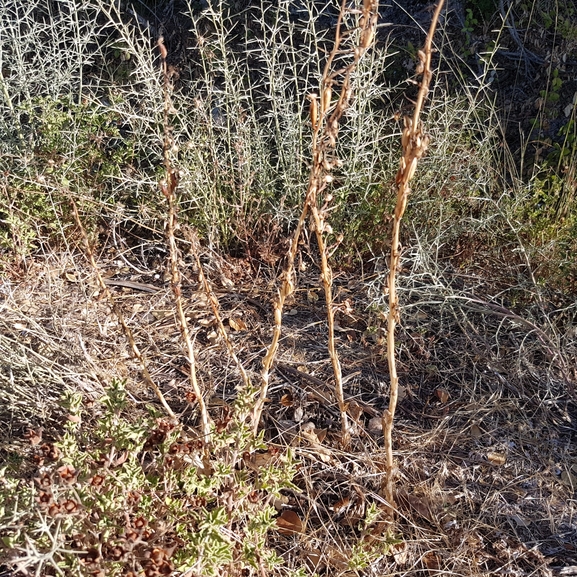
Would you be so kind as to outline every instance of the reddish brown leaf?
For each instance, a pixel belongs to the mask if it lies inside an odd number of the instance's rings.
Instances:
[[[423,559],[426,567],[430,570],[440,570],[441,560],[438,554],[432,551],[426,553]]]
[[[436,389],[435,393],[441,403],[443,404],[447,403],[450,397],[450,395],[448,391],[444,389]]]
[[[289,510],[284,510],[280,516],[276,520],[277,526],[280,533],[286,535],[290,535],[296,533],[303,533],[303,524],[301,520],[297,514],[293,511]]]

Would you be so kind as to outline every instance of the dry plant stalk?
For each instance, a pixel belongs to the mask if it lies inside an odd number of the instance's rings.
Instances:
[[[199,273],[199,279],[208,298],[214,315],[216,319],[219,332],[225,343],[228,352],[239,370],[244,386],[249,389],[251,384],[249,377],[244,367],[236,354],[234,347],[225,329],[220,312],[220,304],[216,296],[213,291],[209,281],[204,273],[199,255],[198,246],[198,239],[192,230],[186,228],[183,232],[191,247],[190,250],[191,254],[195,260]]]
[[[179,266],[179,253],[176,243],[175,232],[177,228],[177,205],[176,192],[178,185],[178,172],[172,165],[170,154],[174,144],[171,134],[169,119],[170,112],[172,108],[171,91],[172,87],[168,73],[167,62],[167,51],[161,36],[157,43],[160,51],[164,84],[164,108],[163,127],[164,131],[163,146],[164,165],[166,176],[159,184],[161,190],[168,202],[166,233],[169,245],[171,281],[171,287],[174,297],[181,334],[187,350],[190,370],[189,377],[199,409],[204,443],[208,444],[211,433],[211,420],[197,379],[195,355],[183,304],[181,285],[181,276]]]
[[[389,277],[388,281],[389,307],[387,331],[387,355],[390,377],[390,396],[389,405],[382,418],[386,458],[386,477],[384,487],[384,496],[391,508],[395,507],[394,492],[394,465],[392,443],[393,422],[398,398],[398,377],[396,369],[395,344],[395,328],[399,320],[399,306],[396,288],[396,273],[399,266],[401,250],[399,239],[401,221],[405,211],[410,190],[409,183],[415,173],[418,161],[423,155],[428,147],[429,139],[424,133],[420,117],[423,106],[428,94],[432,73],[431,68],[432,42],[444,0],[440,0],[435,10],[423,50],[418,51],[419,62],[417,68],[417,74],[423,74],[412,118],[405,116],[402,137],[403,156],[400,161],[400,166],[396,176],[397,197],[393,221]]]
[[[364,0],[359,8],[348,8],[346,0],[342,0],[336,30],[334,45],[325,65],[320,84],[320,95],[310,94],[310,118],[313,130],[312,147],[312,162],[305,202],[289,248],[286,268],[281,278],[282,283],[275,303],[273,337],[263,361],[261,388],[254,410],[253,423],[256,432],[269,386],[270,372],[277,351],[282,329],[282,314],[286,299],[295,291],[295,269],[294,265],[301,233],[305,225],[305,219],[310,211],[321,259],[321,278],[324,289],[327,312],[328,334],[328,350],[331,360],[335,382],[335,393],[338,401],[342,428],[342,442],[346,447],[350,436],[346,404],[344,398],[341,367],[335,345],[333,296],[332,289],[333,275],[329,260],[331,254],[342,240],[342,236],[337,237],[336,245],[328,248],[325,238],[333,232],[327,221],[328,213],[333,197],[325,191],[333,179],[331,172],[334,167],[342,164],[334,155],[339,128],[339,121],[349,106],[352,96],[351,76],[359,61],[371,45],[375,37],[378,15],[378,0]],[[346,14],[358,16],[357,28],[349,31],[343,31],[343,19]],[[350,63],[341,63],[342,58],[350,58]],[[351,44],[343,45],[348,40]]]
[[[143,378],[146,383],[155,393],[166,412],[174,421],[178,420],[174,413],[166,401],[162,392],[153,380],[148,369],[145,358],[138,348],[132,332],[127,323],[110,290],[106,284],[100,272],[91,246],[87,234],[80,217],[77,206],[73,199],[71,198],[74,219],[79,230],[84,244],[86,254],[96,276],[101,291],[105,294],[110,305],[115,315],[118,320],[129,343],[133,355],[139,362],[141,366]]]

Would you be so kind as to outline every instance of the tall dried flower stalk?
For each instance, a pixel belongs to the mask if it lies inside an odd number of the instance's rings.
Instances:
[[[429,138],[424,132],[420,117],[423,106],[428,94],[432,73],[431,68],[432,42],[444,0],[440,0],[435,10],[423,50],[418,51],[419,62],[417,68],[417,73],[422,75],[420,87],[414,109],[413,118],[405,117],[402,138],[403,155],[400,161],[400,166],[396,176],[397,197],[393,220],[389,278],[388,282],[389,300],[389,311],[387,321],[387,356],[391,383],[389,406],[382,416],[386,458],[386,476],[384,488],[384,495],[391,508],[394,507],[394,465],[392,443],[393,422],[398,398],[398,377],[396,369],[395,344],[395,329],[399,319],[399,304],[396,289],[396,273],[399,266],[401,250],[399,239],[401,221],[405,211],[410,191],[409,184],[415,173],[418,162],[428,148]]]
[[[145,359],[137,345],[132,332],[127,323],[110,290],[106,284],[100,272],[87,234],[80,217],[77,206],[73,199],[70,196],[74,219],[81,235],[84,244],[85,252],[95,274],[100,289],[106,297],[115,315],[118,320],[129,343],[130,348],[134,357],[138,360],[141,367],[143,379],[146,383],[155,393],[169,417],[176,421],[177,418],[167,402],[162,392],[153,380],[151,376]]]
[[[211,420],[197,379],[195,354],[185,313],[183,303],[181,285],[181,276],[179,266],[179,253],[176,242],[175,233],[177,226],[177,205],[176,192],[178,185],[178,173],[172,164],[170,156],[174,143],[171,133],[170,120],[170,114],[172,107],[171,92],[172,88],[167,65],[167,51],[162,36],[158,41],[158,46],[160,51],[163,80],[164,99],[163,136],[163,152],[165,172],[165,179],[159,183],[160,188],[168,202],[166,233],[169,246],[169,253],[171,280],[171,287],[174,297],[181,334],[187,350],[189,366],[189,377],[199,409],[204,443],[209,443],[211,430]]]
[[[342,441],[345,446],[350,436],[346,404],[343,391],[341,367],[335,345],[334,326],[334,313],[332,287],[333,276],[329,258],[335,247],[328,247],[326,240],[333,230],[327,221],[328,213],[333,197],[326,191],[332,180],[332,168],[341,164],[334,154],[339,128],[339,121],[349,106],[352,98],[351,77],[359,61],[371,45],[375,37],[378,15],[378,0],[364,0],[360,7],[347,7],[347,0],[342,0],[336,30],[334,45],[325,65],[320,84],[320,95],[310,94],[310,118],[313,130],[312,145],[312,162],[305,202],[287,256],[287,264],[281,279],[282,283],[275,302],[273,336],[263,363],[261,387],[254,411],[254,428],[257,429],[268,389],[271,368],[275,358],[282,330],[282,314],[286,300],[295,290],[295,270],[294,265],[301,233],[305,224],[305,220],[310,211],[321,259],[321,278],[324,289],[327,311],[328,333],[328,350],[331,360],[335,382],[335,391],[341,416]],[[354,29],[344,30],[343,21],[346,16],[357,17],[357,25]],[[336,245],[343,239],[339,235]]]
[[[196,262],[200,281],[207,297],[216,320],[220,335],[224,342],[228,352],[240,373],[243,384],[248,390],[251,386],[250,379],[246,370],[235,352],[234,347],[228,335],[220,314],[220,304],[203,269],[198,250],[199,240],[194,232],[187,227],[183,230],[185,238],[190,242],[190,252]]]

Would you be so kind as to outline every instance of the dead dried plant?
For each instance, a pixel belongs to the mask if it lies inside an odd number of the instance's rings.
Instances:
[[[399,304],[396,288],[396,275],[400,262],[401,249],[399,237],[401,221],[405,211],[410,191],[409,183],[415,173],[419,160],[427,150],[429,138],[424,132],[420,118],[424,103],[427,97],[432,76],[431,63],[433,39],[444,0],[439,0],[435,10],[423,50],[418,51],[419,61],[416,72],[422,75],[420,86],[412,117],[405,117],[402,138],[403,155],[400,161],[400,166],[396,176],[397,198],[392,221],[392,230],[389,277],[388,282],[389,309],[387,319],[387,355],[390,377],[390,394],[389,405],[382,417],[386,459],[386,475],[384,489],[384,495],[390,507],[394,508],[394,463],[392,443],[392,434],[394,418],[398,397],[398,377],[396,368],[395,345],[395,329],[400,317]]]
[[[182,299],[181,276],[179,265],[179,252],[176,242],[175,232],[178,226],[177,217],[177,203],[176,192],[178,185],[178,172],[173,165],[171,155],[174,145],[170,125],[170,114],[173,107],[171,97],[172,87],[167,64],[167,51],[162,37],[160,37],[157,44],[161,55],[161,67],[163,78],[164,104],[163,129],[163,154],[165,173],[165,178],[158,184],[168,203],[166,234],[169,246],[169,254],[171,281],[171,287],[174,297],[180,331],[188,353],[189,371],[189,379],[199,408],[204,444],[209,443],[211,430],[211,421],[197,377],[195,354]]]
[[[340,120],[350,104],[353,93],[352,76],[361,58],[372,44],[375,37],[378,15],[378,0],[363,0],[362,6],[347,7],[347,2],[343,0],[337,22],[334,44],[325,65],[320,84],[320,94],[310,94],[310,119],[313,131],[312,144],[312,160],[307,191],[303,208],[293,236],[287,256],[287,264],[281,278],[282,282],[275,302],[273,336],[263,363],[261,388],[254,410],[254,429],[258,427],[270,380],[270,373],[277,351],[282,329],[282,314],[286,300],[295,290],[295,269],[294,265],[300,238],[307,216],[310,212],[321,260],[321,278],[325,295],[328,329],[328,350],[331,360],[335,382],[335,388],[341,419],[343,445],[347,446],[350,435],[346,405],[343,390],[341,365],[335,345],[333,296],[332,291],[333,275],[329,258],[343,238],[338,236],[333,246],[327,246],[327,238],[334,233],[327,220],[333,197],[327,190],[333,180],[332,169],[342,164],[335,154]],[[345,18],[356,18],[356,25],[347,30],[344,25]]]

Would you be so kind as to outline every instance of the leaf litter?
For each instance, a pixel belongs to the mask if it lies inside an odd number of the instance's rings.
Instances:
[[[436,297],[438,303],[406,308],[399,334],[399,373],[406,392],[401,401],[394,436],[398,481],[398,521],[393,525],[381,517],[364,527],[369,507],[384,508],[381,492],[384,458],[380,416],[386,405],[388,386],[385,352],[373,335],[380,330],[372,296],[377,279],[340,273],[334,280],[345,304],[338,321],[346,399],[355,434],[347,451],[340,449],[340,426],[326,347],[324,307],[307,292],[298,293],[287,310],[277,367],[272,378],[263,419],[266,443],[294,448],[301,464],[294,482],[299,491],[288,491],[278,503],[277,531],[268,538],[289,564],[316,568],[332,575],[349,574],[348,562],[355,543],[378,541],[381,552],[364,571],[367,575],[413,575],[423,571],[491,575],[504,569],[512,575],[561,575],[577,564],[577,488],[576,406],[554,365],[543,362],[542,343],[523,326],[493,316],[490,310],[467,310],[455,299]],[[11,286],[1,302],[0,347],[4,360],[0,371],[2,454],[26,454],[29,438],[41,440],[43,430],[54,436],[68,416],[60,409],[59,398],[65,389],[80,391],[89,399],[99,397],[105,385],[115,378],[125,378],[137,410],[157,401],[141,379],[107,303],[95,297],[91,273],[68,254],[50,255],[31,264],[25,278],[3,281]],[[120,280],[158,288],[154,293],[119,283],[113,289],[156,380],[175,413],[193,425],[198,418],[187,402],[186,360],[180,345],[168,288],[152,276],[131,275]],[[265,279],[251,276],[246,264],[220,258],[216,267],[213,254],[203,256],[207,274],[217,290],[229,337],[251,378],[256,382],[271,323],[270,288]],[[217,412],[232,402],[240,377],[219,339],[211,338],[215,320],[192,264],[183,269],[183,291],[198,356],[198,374],[210,411]],[[254,454],[246,466],[259,467],[268,464],[271,454]],[[433,302],[434,287],[420,287],[421,302]],[[221,274],[234,283],[234,289],[219,285]],[[566,354],[575,352],[575,343],[569,343]],[[112,269],[114,263],[102,262],[100,267]],[[517,343],[525,339],[522,353]]]

